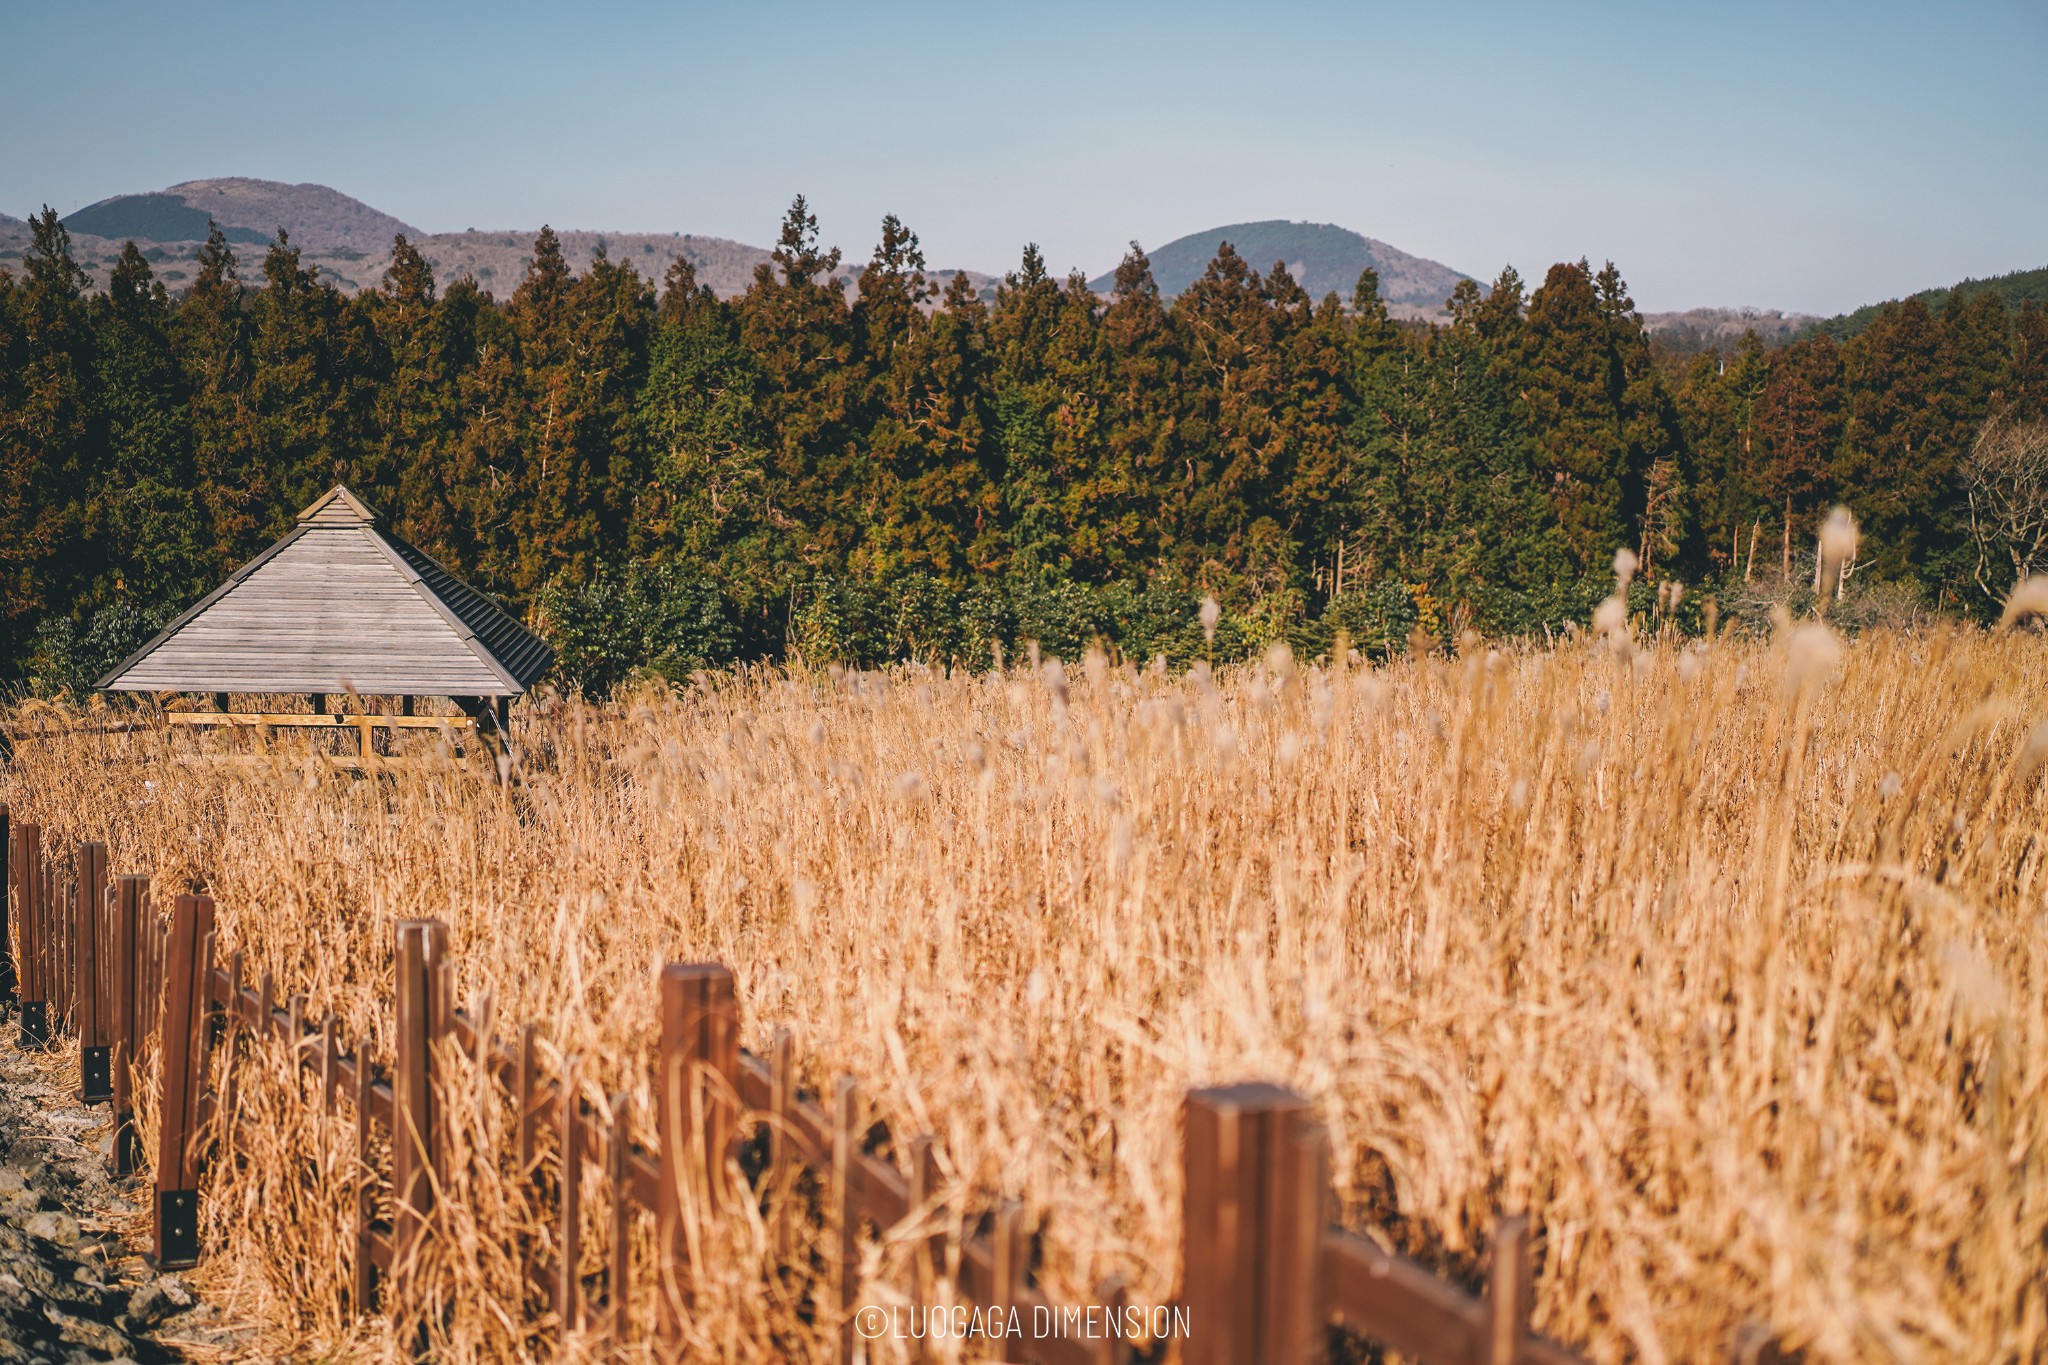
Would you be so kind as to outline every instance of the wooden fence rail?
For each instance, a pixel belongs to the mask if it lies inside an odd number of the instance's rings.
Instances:
[[[799,1091],[792,1035],[778,1030],[765,1057],[742,1050],[733,974],[723,965],[672,963],[660,971],[653,1115],[638,1115],[622,1095],[593,1107],[577,1057],[546,1073],[537,1025],[495,1030],[490,999],[457,1009],[447,927],[435,920],[402,921],[394,945],[394,1053],[388,1060],[348,1045],[334,1016],[315,1016],[302,994],[279,1001],[269,972],[249,983],[240,950],[220,961],[211,899],[179,894],[160,924],[144,876],[108,877],[104,845],[82,844],[63,877],[44,863],[40,829],[0,810],[24,1044],[44,1044],[67,1025],[76,1035],[88,1099],[110,1099],[116,1115],[115,1167],[134,1172],[142,1155],[133,1124],[139,1073],[157,1094],[155,1259],[166,1269],[194,1265],[202,1253],[199,1211],[205,1169],[246,1139],[237,1096],[249,1048],[285,1048],[331,1118],[345,1102],[353,1112],[353,1193],[337,1214],[355,1225],[351,1311],[390,1313],[400,1328],[426,1343],[422,1287],[450,1175],[449,1063],[457,1053],[492,1076],[512,1111],[519,1172],[553,1194],[557,1254],[551,1264],[529,1255],[529,1282],[545,1288],[558,1329],[597,1331],[624,1345],[640,1295],[651,1296],[656,1344],[665,1357],[679,1352],[695,1302],[691,1229],[743,1199],[760,1205],[781,1253],[794,1248],[800,1184],[821,1194],[827,1302],[843,1363],[863,1358],[859,1270],[863,1243],[914,1220],[933,1231],[914,1248],[908,1290],[915,1306],[937,1303],[943,1279],[991,1325],[984,1347],[1002,1360],[1088,1365],[1134,1361],[1163,1324],[1188,1365],[1302,1365],[1322,1359],[1334,1324],[1427,1365],[1571,1365],[1579,1357],[1531,1331],[1531,1224],[1522,1216],[1496,1219],[1487,1288],[1478,1296],[1331,1223],[1327,1143],[1307,1099],[1264,1083],[1190,1091],[1184,1103],[1183,1281],[1172,1305],[1132,1307],[1118,1283],[1098,1285],[1092,1304],[1053,1303],[1035,1281],[1028,1212],[1016,1202],[942,1217],[934,1139],[881,1140],[853,1077],[840,1077],[827,1097]],[[657,1260],[635,1284],[631,1230],[637,1218],[653,1219]],[[584,1273],[583,1232],[596,1217],[609,1228],[610,1264]],[[742,1144],[766,1153],[751,1184],[739,1176]],[[374,1128],[388,1138],[389,1170],[373,1170]],[[56,1002],[68,1011],[30,1024],[29,1005]],[[585,1202],[585,1174],[602,1175],[603,1204]],[[1747,1335],[1744,1360],[1776,1358]],[[1085,1322],[1096,1335],[1059,1329]]]

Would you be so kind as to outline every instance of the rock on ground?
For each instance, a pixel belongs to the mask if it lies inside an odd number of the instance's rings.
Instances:
[[[0,1015],[0,1365],[18,1362],[131,1362],[142,1365],[186,1358],[158,1335],[176,1327],[202,1341],[213,1315],[178,1276],[156,1275],[122,1231],[146,1233],[151,1189],[143,1179],[110,1177],[111,1118],[105,1106],[87,1110],[50,1079],[52,1056],[23,1053],[15,1019]]]

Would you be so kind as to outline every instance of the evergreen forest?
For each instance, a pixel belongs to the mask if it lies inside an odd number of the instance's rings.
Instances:
[[[1980,433],[2048,420],[2048,312],[1983,291],[1883,305],[1846,338],[1818,329],[1773,349],[1755,339],[1696,355],[1659,352],[1615,267],[1562,262],[1533,284],[1507,269],[1487,288],[1460,284],[1441,326],[1391,321],[1368,270],[1349,297],[1311,298],[1288,273],[1221,249],[1192,288],[1166,302],[1134,244],[1105,295],[1051,274],[1033,246],[988,297],[928,275],[916,235],[892,216],[860,268],[821,246],[814,214],[797,199],[772,257],[740,297],[716,299],[681,260],[659,281],[605,258],[574,276],[548,231],[508,299],[433,273],[402,237],[382,286],[349,297],[321,279],[281,231],[265,250],[211,233],[189,288],[174,298],[131,243],[104,295],[89,292],[55,213],[42,212],[20,275],[0,271],[0,681],[48,692],[79,689],[290,527],[299,508],[344,482],[412,540],[555,640],[565,685],[603,691],[644,669],[668,675],[751,657],[979,665],[1034,644],[1069,658],[1097,639],[1136,659],[1240,656],[1282,638],[1313,654],[1342,637],[1367,650],[1561,631],[1611,590],[1617,549],[1637,557],[1636,605],[1693,623],[1710,597],[1725,614],[1810,589],[1815,528],[1840,503],[1862,527],[1849,587],[1889,609],[1987,616],[2040,551],[1985,512]]]

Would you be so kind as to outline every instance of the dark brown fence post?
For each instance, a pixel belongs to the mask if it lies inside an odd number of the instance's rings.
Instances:
[[[911,1140],[908,1151],[907,1202],[912,1217],[936,1220],[936,1210],[931,1207],[935,1191],[937,1170],[931,1134],[920,1134]],[[934,1279],[938,1269],[943,1269],[943,1235],[928,1235],[918,1241],[912,1255],[910,1292],[914,1311],[927,1313],[934,1301]],[[929,1336],[916,1337],[914,1356],[920,1363],[935,1358]]]
[[[833,1106],[830,1200],[831,1233],[835,1245],[828,1262],[834,1288],[834,1307],[840,1320],[838,1358],[840,1365],[852,1365],[856,1349],[856,1328],[853,1318],[859,1274],[860,1208],[852,1176],[861,1138],[857,1127],[858,1083],[850,1076],[841,1076],[836,1083]]]
[[[559,1206],[559,1264],[555,1294],[557,1314],[563,1338],[582,1329],[584,1322],[581,1287],[581,1200],[584,1154],[585,1106],[581,1091],[580,1064],[572,1057],[565,1062],[561,1089],[558,1093],[560,1183]]]
[[[209,897],[181,895],[176,898],[163,969],[163,1008],[159,1032],[161,1063],[159,1070],[159,1147],[156,1177],[156,1257],[159,1269],[187,1268],[197,1263],[199,1251],[197,1220],[197,1142],[200,1077],[206,1041],[207,962],[200,945],[211,934],[214,908]]]
[[[102,934],[106,916],[107,848],[103,842],[81,842],[77,850],[73,904],[74,914],[73,932],[75,949],[73,993],[74,1026],[80,1047],[81,1099],[87,1105],[113,1099],[110,1055],[112,1002],[103,986],[107,945]]]
[[[144,1034],[144,982],[147,964],[140,960],[149,943],[143,920],[147,898],[148,878],[136,875],[123,875],[112,890],[113,1016],[114,1043],[111,1064],[112,1103],[115,1112],[114,1167],[117,1174],[130,1175],[141,1167],[140,1141],[135,1126],[134,1075]]]
[[[16,956],[19,986],[19,1037],[22,1048],[44,1047],[48,1039],[48,1015],[44,979],[46,974],[45,947],[43,941],[46,935],[38,894],[41,887],[40,850],[40,827],[25,821],[12,829],[9,868],[16,927]]]
[[[629,1341],[630,1317],[631,1204],[629,1160],[632,1140],[631,1095],[621,1091],[612,1098],[612,1120],[609,1134],[607,1172],[611,1188],[608,1334],[614,1348],[623,1348]]]
[[[997,1208],[993,1230],[993,1290],[991,1307],[1006,1320],[1024,1320],[1019,1301],[1027,1280],[1029,1245],[1025,1224],[1025,1208],[1020,1200],[1006,1200]],[[1023,1360],[1021,1339],[1006,1332],[999,1344],[997,1358],[1007,1363]]]
[[[1504,1217],[1494,1221],[1492,1257],[1485,1300],[1487,1365],[1521,1365],[1532,1305],[1530,1222],[1526,1216]]]
[[[433,1051],[442,1010],[437,1003],[444,979],[441,970],[447,951],[447,925],[437,920],[405,920],[397,925],[396,1046],[392,1080],[393,1106],[393,1235],[391,1312],[397,1322],[418,1311],[416,1290],[436,1199],[440,1133],[433,1073]]]
[[[353,1140],[355,1204],[355,1244],[350,1290],[352,1310],[359,1315],[368,1315],[375,1305],[376,1277],[373,1234],[376,1217],[375,1180],[370,1161],[371,1113],[375,1064],[366,1042],[359,1042],[355,1052]]]
[[[10,904],[12,897],[12,825],[10,812],[6,803],[0,803],[0,1005],[12,1005],[17,998],[17,974],[13,930],[18,916]]]
[[[1183,1349],[1186,1365],[1302,1365],[1320,1359],[1324,1336],[1317,1318],[1317,1253],[1323,1182],[1320,1136],[1305,1098],[1270,1084],[1250,1084],[1189,1092],[1184,1111],[1184,1224],[1182,1301],[1191,1316]]]
[[[661,1047],[657,1080],[659,1181],[657,1196],[657,1237],[663,1265],[657,1343],[665,1354],[674,1354],[682,1339],[683,1317],[691,1298],[684,1202],[684,1183],[699,1191],[700,1215],[718,1207],[724,1199],[725,1163],[736,1129],[735,1099],[738,1081],[738,1020],[732,973],[724,965],[671,963],[663,969],[660,985]],[[702,1141],[701,1166],[693,1144]]]
[[[540,1084],[539,1031],[537,1024],[527,1023],[519,1027],[516,1051],[513,1089],[516,1109],[518,1168],[529,1194],[539,1196],[541,1189],[538,1138],[547,1101]],[[525,1281],[531,1290],[545,1298],[551,1294],[537,1250],[537,1239],[527,1232],[521,1232],[519,1249]]]
[[[796,1090],[792,1032],[785,1027],[776,1030],[771,1046],[770,1125],[768,1135],[770,1155],[774,1251],[778,1261],[787,1260],[794,1247],[793,1199],[798,1168],[793,1131]]]

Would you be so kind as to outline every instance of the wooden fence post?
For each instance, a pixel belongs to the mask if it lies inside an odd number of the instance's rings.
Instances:
[[[73,931],[75,950],[73,993],[74,1026],[80,1047],[81,1101],[88,1105],[113,1099],[111,1068],[112,1002],[104,980],[108,947],[104,927],[106,921],[107,849],[103,842],[80,842],[76,858]]]
[[[990,1307],[1005,1319],[1023,1320],[1019,1302],[1028,1277],[1030,1241],[1025,1224],[1023,1202],[1006,1199],[997,1209],[993,1229],[993,1293]],[[1015,1362],[1024,1359],[1022,1339],[1006,1332],[999,1343],[997,1359],[1004,1362]]]
[[[771,1045],[770,1125],[768,1135],[770,1157],[774,1251],[778,1262],[788,1259],[794,1247],[793,1200],[798,1164],[793,1133],[796,1092],[792,1032],[786,1027],[776,1029]]]
[[[371,1111],[375,1064],[366,1041],[358,1043],[355,1054],[354,1116],[352,1125],[355,1202],[355,1245],[349,1296],[354,1314],[367,1316],[374,1308],[377,1284],[373,1234],[377,1212],[374,1175],[370,1161]]]
[[[1487,1365],[1521,1365],[1532,1305],[1531,1243],[1530,1222],[1526,1215],[1494,1219],[1492,1256],[1485,1300]]]
[[[200,945],[212,932],[214,909],[211,898],[182,894],[176,898],[163,969],[163,1006],[159,1032],[159,1146],[156,1179],[155,1251],[158,1269],[188,1268],[198,1261],[197,1186],[199,1083],[206,1044],[207,960]]]
[[[44,1047],[48,1039],[48,1018],[44,979],[46,972],[44,939],[46,935],[38,894],[41,887],[40,864],[40,827],[25,821],[12,828],[9,867],[14,912],[17,917],[16,934],[19,993],[19,1038],[22,1048]]]
[[[441,1175],[438,1108],[432,1055],[446,1012],[437,999],[444,993],[447,927],[439,920],[404,920],[396,931],[396,1024],[392,1088],[393,1218],[391,1311],[395,1322],[419,1311],[416,1290],[423,1275],[421,1261],[429,1235]]]
[[[1318,1320],[1317,1258],[1324,1179],[1320,1130],[1314,1125],[1307,1099],[1267,1083],[1190,1091],[1184,1108],[1184,1221],[1182,1301],[1191,1316],[1182,1358],[1190,1365],[1306,1365],[1321,1358],[1325,1335]]]
[[[581,1278],[581,1199],[584,1157],[585,1104],[581,1094],[581,1065],[576,1058],[566,1058],[561,1089],[558,1093],[560,1184],[559,1207],[559,1263],[555,1298],[560,1331],[564,1339],[584,1326]]]
[[[631,1207],[629,1158],[632,1139],[631,1096],[622,1091],[611,1099],[612,1118],[607,1148],[609,1181],[611,1186],[608,1334],[614,1349],[623,1349],[629,1340],[630,1314]]]
[[[657,1081],[659,1182],[657,1197],[657,1240],[662,1260],[657,1347],[669,1357],[681,1348],[684,1315],[691,1301],[688,1231],[686,1224],[685,1185],[691,1189],[691,1210],[700,1218],[724,1203],[725,1162],[737,1129],[738,1023],[733,976],[724,965],[672,963],[663,968],[660,984],[661,1040]]]
[[[135,1125],[134,1076],[144,1032],[144,963],[139,959],[149,943],[143,919],[147,902],[148,878],[136,875],[123,875],[112,890],[113,920],[112,942],[114,991],[113,1012],[114,1047],[111,1064],[112,1103],[115,1112],[114,1169],[118,1175],[130,1175],[141,1167],[142,1152]]]
[[[857,1082],[850,1076],[837,1079],[831,1113],[832,1133],[830,1208],[828,1215],[835,1250],[827,1258],[833,1286],[834,1307],[839,1321],[838,1365],[852,1365],[856,1349],[856,1328],[853,1318],[859,1275],[860,1211],[853,1173],[861,1136],[856,1126],[859,1107]]]
[[[937,1178],[937,1168],[932,1136],[921,1133],[910,1141],[908,1152],[907,1201],[912,1217],[925,1217],[936,1223],[937,1210],[932,1206]],[[935,1232],[919,1239],[912,1254],[910,1294],[914,1310],[922,1315],[930,1311],[935,1299],[935,1276],[943,1266],[944,1235]],[[917,1336],[913,1354],[919,1362],[927,1362],[935,1358],[929,1336]]]
[[[12,1005],[17,998],[17,975],[13,933],[18,914],[11,906],[12,826],[10,811],[6,803],[0,801],[0,1005]]]

